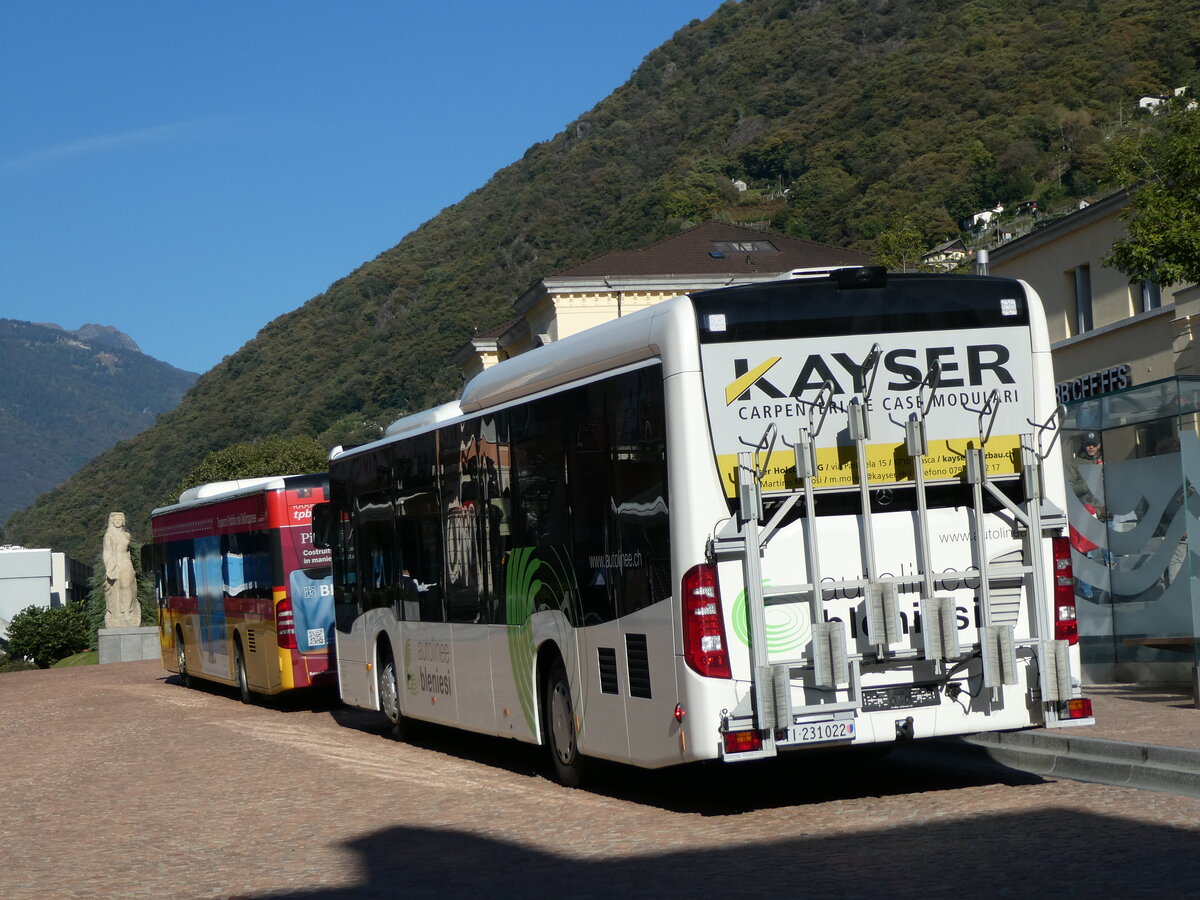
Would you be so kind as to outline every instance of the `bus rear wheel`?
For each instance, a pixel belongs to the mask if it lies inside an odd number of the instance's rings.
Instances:
[[[248,683],[245,660],[240,640],[235,640],[234,647],[236,681],[240,699],[244,703],[252,703],[253,695]]]
[[[388,648],[381,656],[378,671],[378,691],[380,708],[389,724],[389,730],[393,738],[401,741],[406,735],[406,721],[400,709],[400,701],[399,684],[394,656]]]
[[[175,645],[176,659],[179,681],[184,688],[190,687],[190,680],[187,669],[186,650],[182,632],[177,630],[175,637]]]
[[[556,660],[546,680],[542,707],[545,736],[556,778],[563,785],[570,788],[578,787],[583,781],[585,768],[583,759],[579,752],[570,688],[565,668],[560,660]]]

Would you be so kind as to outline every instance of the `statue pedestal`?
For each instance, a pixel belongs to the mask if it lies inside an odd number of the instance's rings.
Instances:
[[[98,631],[98,655],[100,664],[155,659],[161,659],[161,649],[159,639],[159,629],[153,625],[143,627],[103,628]]]

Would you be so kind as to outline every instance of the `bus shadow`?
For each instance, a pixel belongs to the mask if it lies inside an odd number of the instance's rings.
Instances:
[[[591,839],[597,830],[608,837],[619,822],[563,831],[548,814],[546,823],[530,822],[521,843],[454,830],[404,826],[387,828],[349,841],[344,845],[356,857],[358,881],[340,888],[288,891],[287,897],[330,898],[381,896],[428,897],[464,896],[517,897],[705,896],[732,888],[762,896],[931,898],[983,895],[1110,897],[1193,895],[1200,890],[1200,859],[1195,855],[1196,830],[1069,809],[1050,808],[899,823],[778,839],[745,840],[754,828],[743,822],[721,840],[710,835],[681,850],[679,835],[665,835],[642,824],[623,837],[641,841],[640,849],[597,853]],[[560,847],[573,833],[579,845],[568,850],[544,850],[538,844]]]
[[[872,748],[819,749],[787,754],[775,759],[731,764],[713,761],[653,770],[602,760],[589,760],[584,790],[594,794],[672,812],[709,816],[737,815],[756,810],[874,797],[945,791],[984,785],[1026,786],[1045,783],[1040,776],[1010,768],[983,755],[943,745],[919,742],[895,747],[890,753]],[[404,739],[404,744],[525,777],[553,780],[546,748],[513,740],[465,732],[446,726],[418,723]],[[378,735],[381,740],[394,740],[380,713],[343,706],[330,709],[330,715],[340,726]]]
[[[776,759],[732,764],[709,762],[651,770],[603,760],[589,760],[585,788],[588,793],[673,812],[710,816],[729,816],[764,809],[806,805],[876,796],[899,796],[985,785],[1023,786],[1045,783],[1040,776],[1004,766],[987,756],[940,742],[916,742],[894,746],[891,752],[878,748],[817,749],[784,754]],[[410,721],[403,744],[523,777],[554,781],[546,748],[509,739],[472,733],[432,723]],[[343,705],[335,687],[314,687],[269,697],[256,696],[255,705],[281,713],[328,715],[339,727],[377,736],[380,741],[395,741],[381,713]],[[195,679],[190,689],[237,702],[236,687]],[[178,690],[178,675],[163,676],[162,682]]]

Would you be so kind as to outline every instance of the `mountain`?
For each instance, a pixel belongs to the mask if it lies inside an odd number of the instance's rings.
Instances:
[[[90,324],[71,332],[58,326],[0,319],[0,456],[6,463],[0,470],[0,518],[31,504],[40,494],[63,482],[90,459],[153,425],[157,416],[175,406],[198,377],[145,355],[129,336],[112,327]]]
[[[251,342],[202,377],[180,405],[148,430],[99,457],[5,525],[10,538],[73,549],[100,530],[106,511],[124,509],[137,536],[146,536],[148,512],[193,464],[214,448],[264,435],[307,433],[329,444],[360,442],[397,416],[449,398],[462,387],[450,354],[474,334],[512,318],[511,302],[539,278],[610,250],[640,248],[708,218],[761,224],[787,234],[871,251],[883,236],[916,231],[927,248],[958,233],[957,221],[978,211],[1031,198],[1047,206],[1102,190],[1111,138],[1147,120],[1136,116],[1137,97],[1200,81],[1200,0],[972,0],[746,0],[725,3],[709,19],[688,23],[641,64],[610,96],[461,200],[294,311],[266,325]]]

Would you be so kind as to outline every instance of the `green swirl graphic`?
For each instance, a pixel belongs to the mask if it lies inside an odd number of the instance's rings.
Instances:
[[[798,602],[793,604],[778,604],[765,607],[765,626],[768,654],[794,655],[804,648],[811,639],[811,626],[808,615],[809,605]],[[735,637],[745,646],[749,646],[750,638],[746,604],[746,595],[743,590],[735,601],[732,614],[732,624]],[[770,583],[763,581],[764,590]]]
[[[506,577],[505,596],[510,658],[516,688],[521,707],[531,733],[535,733],[535,704],[532,680],[533,658],[533,643],[530,619],[535,599],[544,583],[534,577],[543,562],[533,557],[535,547],[513,548],[506,561]]]
[[[509,552],[505,565],[505,602],[510,658],[517,694],[530,732],[536,734],[535,719],[537,700],[532,676],[534,661],[534,648],[531,616],[537,612],[561,611],[569,628],[579,627],[581,623],[578,594],[573,585],[573,574],[566,556],[556,549],[549,550],[552,559],[539,558],[535,547],[517,547]],[[559,634],[558,638],[569,672],[572,668],[572,650],[574,643],[569,634]],[[584,699],[582,695],[578,698],[576,712],[580,719],[582,728]]]

